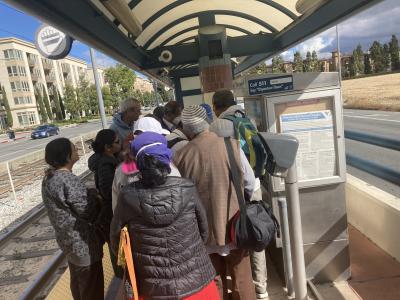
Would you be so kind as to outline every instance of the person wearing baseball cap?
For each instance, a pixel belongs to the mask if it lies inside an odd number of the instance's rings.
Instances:
[[[173,160],[183,177],[191,179],[196,185],[199,195],[207,214],[209,234],[206,244],[207,249],[217,273],[216,281],[220,292],[221,299],[227,299],[228,288],[225,274],[229,273],[232,278],[232,299],[256,299],[254,284],[252,280],[249,253],[236,247],[230,240],[228,229],[228,221],[234,216],[239,209],[237,197],[230,177],[229,160],[224,139],[209,131],[209,126],[207,112],[203,107],[195,105],[186,107],[182,111],[181,118],[183,129],[191,141],[187,145],[175,153]],[[232,145],[235,159],[241,167],[242,172],[240,180],[245,192],[246,196],[252,196],[255,178],[254,173],[243,152],[237,140],[229,139]]]

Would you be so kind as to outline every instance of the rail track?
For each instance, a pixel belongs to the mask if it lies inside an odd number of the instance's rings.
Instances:
[[[0,288],[1,290],[0,299],[12,300],[15,299],[43,299],[51,287],[66,268],[66,261],[56,242],[54,231],[47,216],[47,213],[43,204],[39,204],[18,224],[14,226],[11,230],[0,236]],[[83,181],[88,184],[93,178],[92,173],[87,171],[80,176]]]

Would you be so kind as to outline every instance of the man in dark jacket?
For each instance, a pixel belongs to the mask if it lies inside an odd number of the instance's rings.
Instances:
[[[164,107],[164,113],[163,117],[161,121],[162,128],[166,129],[171,132],[176,128],[180,121],[181,112],[181,108],[178,103],[179,102],[173,101],[169,101]]]

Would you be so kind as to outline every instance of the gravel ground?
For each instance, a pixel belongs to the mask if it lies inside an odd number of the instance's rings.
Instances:
[[[38,178],[34,182],[26,186],[21,190],[15,193],[17,198],[15,201],[13,194],[11,193],[9,197],[1,200],[0,205],[0,232],[13,222],[20,217],[42,202],[41,193],[41,186],[42,178]],[[91,153],[89,153],[85,156],[82,156],[78,162],[74,165],[73,172],[74,174],[79,175],[87,170],[87,160]]]

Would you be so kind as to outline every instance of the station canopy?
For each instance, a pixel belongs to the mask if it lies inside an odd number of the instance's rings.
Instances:
[[[376,0],[197,0],[71,0],[65,1],[43,0],[5,0],[10,4],[33,15],[64,32],[132,68],[157,79],[168,81],[167,75],[170,71],[188,68],[195,68],[199,61],[198,32],[200,27],[216,24],[226,26],[228,48],[235,65],[233,73],[238,74],[266,59],[289,48],[302,41],[336,24],[342,20],[380,1]],[[172,59],[167,62],[159,60],[162,50],[169,50],[172,54]]]

